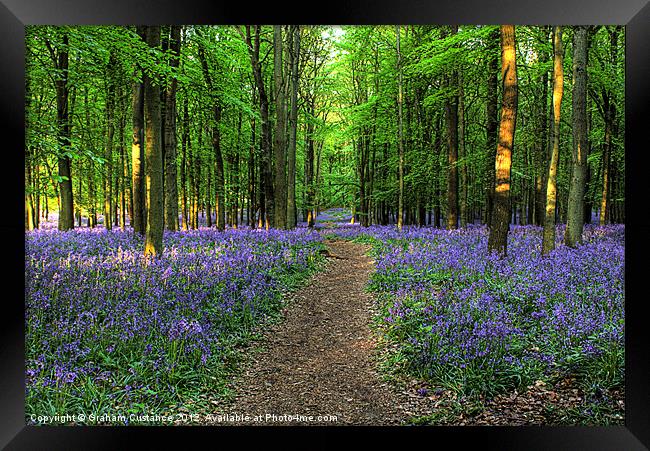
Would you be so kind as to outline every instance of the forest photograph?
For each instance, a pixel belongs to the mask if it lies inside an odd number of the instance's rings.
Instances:
[[[302,425],[599,426],[625,425],[625,26],[616,25],[225,25],[69,26],[29,25],[25,27],[24,209],[25,215],[25,421],[27,425],[260,426]]]

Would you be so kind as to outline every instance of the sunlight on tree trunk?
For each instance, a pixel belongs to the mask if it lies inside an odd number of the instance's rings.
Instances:
[[[557,173],[559,156],[560,122],[561,103],[563,94],[563,58],[562,31],[561,27],[555,26],[553,34],[554,64],[553,77],[553,125],[551,158],[549,164],[547,181],[545,215],[543,230],[542,255],[545,255],[555,248],[556,200],[557,202]]]
[[[148,257],[159,257],[163,252],[163,179],[162,154],[160,134],[161,133],[160,88],[146,73],[144,79],[144,107],[145,129],[145,177],[146,199],[146,226],[144,255]],[[160,26],[146,26],[146,41],[149,47],[157,47],[160,43]]]
[[[516,125],[516,119],[518,100],[515,36],[515,27],[511,25],[502,25],[501,30],[502,62],[502,71],[503,95],[497,152],[496,153],[495,171],[496,183],[494,194],[494,209],[488,242],[488,251],[495,251],[504,256],[507,254],[507,240],[510,216],[510,177],[513,147]]]

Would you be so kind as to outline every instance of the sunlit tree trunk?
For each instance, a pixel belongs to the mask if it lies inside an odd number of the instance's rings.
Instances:
[[[552,149],[548,172],[546,192],[546,196],[545,217],[543,229],[542,255],[545,255],[555,248],[556,200],[557,202],[557,171],[559,156],[559,144],[561,104],[563,92],[563,59],[562,34],[561,27],[555,26],[553,34],[554,64],[553,77],[553,120]]]
[[[503,93],[497,150],[496,152],[495,173],[494,208],[488,241],[488,250],[495,251],[503,256],[507,255],[507,237],[509,228],[510,206],[510,177],[513,146],[516,127],[516,118],[518,102],[518,91],[516,61],[515,28],[511,25],[501,25],[501,48]]]
[[[573,141],[572,164],[572,175],[569,196],[565,241],[566,245],[573,247],[582,241],[582,234],[584,223],[584,200],[587,164],[587,155],[589,148],[587,138],[587,114],[586,110],[587,98],[587,62],[588,54],[587,27],[577,25],[574,29],[573,44],[573,85],[572,108]]]
[[[154,83],[150,76],[145,73],[144,78],[144,93],[145,103],[144,107],[145,127],[145,177],[146,199],[146,225],[144,254],[148,257],[159,257],[163,252],[163,168],[161,142],[160,109],[160,87]],[[160,46],[160,26],[146,26],[146,43],[152,48]]]
[[[132,131],[131,168],[133,209],[132,224],[134,233],[144,235],[146,219],[145,204],[144,171],[145,167],[143,142],[144,136],[144,91],[142,83],[134,82],[132,96],[132,108],[133,112]],[[143,40],[145,39],[144,32],[144,27],[137,27],[137,32]]]

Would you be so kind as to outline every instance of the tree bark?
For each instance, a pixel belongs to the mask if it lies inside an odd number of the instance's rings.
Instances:
[[[58,229],[62,231],[74,229],[74,217],[73,194],[71,174],[71,161],[69,156],[64,153],[70,150],[71,140],[71,127],[68,108],[69,96],[69,55],[68,50],[69,38],[66,32],[62,38],[62,47],[56,50],[46,41],[51,56],[57,73],[55,80],[55,84],[57,111],[57,125],[58,133],[57,137],[59,148],[57,155],[60,201]]]
[[[306,145],[305,168],[305,188],[306,192],[305,199],[305,207],[307,210],[307,227],[311,229],[315,226],[314,207],[314,156],[313,124],[312,121],[308,121],[306,131],[307,142]],[[309,103],[307,107],[308,109],[308,117],[313,117],[313,104]]]
[[[588,53],[587,30],[586,26],[578,26],[574,28],[573,45],[573,88],[572,107],[573,141],[572,164],[572,176],[569,194],[565,242],[567,246],[573,247],[582,242],[582,235],[584,223],[584,201],[587,165],[587,158],[589,149],[587,131],[587,114],[586,110],[587,98],[587,65]]]
[[[463,228],[467,226],[468,220],[468,167],[465,143],[465,110],[462,73],[460,73],[458,83],[459,94],[458,97],[458,130],[459,134],[458,139],[458,158],[464,160],[460,168],[460,226]]]
[[[604,89],[602,93],[605,126],[603,152],[601,164],[602,166],[602,192],[600,206],[599,225],[605,225],[610,219],[609,211],[610,180],[610,161],[612,153],[612,138],[613,130],[616,119],[616,110],[614,94],[608,89]],[[614,27],[610,32],[610,62],[612,67],[616,67],[617,63],[616,53],[619,29],[618,27]]]
[[[181,160],[180,173],[181,181],[182,225],[181,223],[182,230],[189,230],[188,211],[187,180],[187,169],[188,165],[187,152],[189,137],[189,118],[187,92],[183,99],[183,128],[181,146]]]
[[[112,230],[112,224],[114,211],[113,204],[113,163],[112,159],[113,155],[113,143],[115,124],[115,113],[114,115],[116,90],[115,81],[115,67],[117,62],[115,52],[111,51],[106,71],[107,75],[106,108],[106,119],[107,123],[105,151],[104,155],[105,161],[105,169],[103,175],[104,208],[103,212],[104,218],[104,227],[108,230]]]
[[[273,44],[274,52],[274,67],[275,109],[276,117],[274,139],[275,171],[275,183],[274,187],[275,199],[275,208],[274,227],[281,229],[286,229],[287,207],[286,146],[286,111],[285,94],[283,78],[283,55],[282,26],[276,24],[273,28],[274,32]]]
[[[216,97],[203,45],[199,44],[199,59],[200,59],[206,84],[210,92],[214,95],[213,104],[213,111],[214,125],[212,131],[212,142],[215,159],[215,172],[216,214],[217,230],[225,230],[225,184],[223,156],[221,146],[220,124],[222,111],[220,100]],[[208,220],[211,226],[210,212],[208,207]]]
[[[132,169],[132,188],[133,210],[132,224],[134,232],[144,236],[146,223],[144,175],[145,163],[143,142],[144,136],[144,93],[143,84],[138,82],[133,82],[132,103],[133,110],[131,159]],[[141,38],[145,41],[145,32],[144,27],[138,26],[137,31]]]
[[[260,42],[261,26],[256,25],[254,39],[251,35],[250,26],[246,26],[246,42],[247,44],[257,90],[259,97],[262,135],[261,140],[261,167],[262,171],[260,175],[260,203],[264,203],[261,207],[261,218],[267,229],[274,220],[274,211],[275,207],[272,174],[272,161],[271,132],[269,120],[269,104],[264,83],[259,56],[260,52]]]
[[[445,115],[447,130],[448,169],[447,186],[447,229],[452,230],[458,228],[458,169],[457,165],[458,155],[458,95],[455,91],[452,95],[447,97],[445,104]],[[448,76],[447,87],[456,91],[458,82],[458,77],[455,70],[451,69],[450,75]],[[452,26],[451,33],[452,37],[457,31],[457,26]]]
[[[293,42],[290,53],[291,77],[291,97],[289,121],[290,127],[287,161],[288,176],[287,191],[287,227],[291,229],[295,228],[297,220],[296,203],[296,195],[295,190],[296,186],[296,144],[297,132],[298,104],[297,97],[299,85],[299,80],[298,67],[300,51],[300,27],[296,24],[292,30]]]
[[[144,83],[144,93],[145,103],[144,107],[145,127],[145,172],[146,204],[146,225],[144,254],[148,257],[159,257],[163,250],[163,168],[161,142],[161,131],[160,122],[161,118],[160,105],[160,89],[145,72],[143,79]],[[150,48],[154,48],[160,46],[160,26],[146,26],[146,41]]]
[[[495,28],[494,33],[489,37],[488,51],[490,52],[487,69],[488,73],[487,86],[487,92],[488,96],[486,108],[487,121],[486,128],[486,146],[488,150],[486,186],[486,223],[490,226],[493,209],[495,182],[494,164],[497,150],[498,102],[498,89],[497,85],[498,67],[499,30]]]
[[[536,154],[538,174],[536,178],[536,184],[535,189],[536,193],[535,200],[535,223],[542,226],[544,221],[545,195],[547,178],[548,158],[548,121],[550,115],[548,109],[548,71],[545,70],[540,77],[541,93],[541,97],[538,102],[539,104],[539,112],[537,116],[536,141]],[[546,61],[547,55],[543,51],[540,55],[540,61]]]
[[[36,155],[27,137],[25,150],[25,183],[27,189],[25,193],[26,222],[25,226],[27,230],[34,230],[37,226],[38,215],[35,215],[34,200],[34,191],[33,162]],[[28,138],[30,129],[29,114],[31,110],[31,52],[26,48],[25,73],[25,132]]]
[[[178,230],[178,193],[177,170],[177,147],[176,124],[177,120],[176,107],[176,102],[177,82],[176,78],[172,78],[166,89],[164,94],[165,102],[165,118],[164,131],[165,139],[164,162],[165,168],[164,172],[165,180],[164,186],[165,192],[164,208],[165,220],[165,226],[167,230],[174,231]],[[180,35],[181,33],[181,27],[176,25],[172,25],[169,46],[171,52],[170,67],[174,68],[178,68],[181,43]]]
[[[398,76],[398,96],[397,100],[398,112],[398,149],[399,155],[398,178],[399,187],[398,200],[398,206],[397,229],[401,232],[403,227],[404,205],[404,154],[402,104],[403,102],[403,84],[401,56],[400,41],[400,28],[399,24],[396,28],[397,66]]]
[[[559,141],[561,104],[563,92],[563,62],[562,31],[560,26],[555,26],[553,34],[554,62],[553,79],[553,118],[552,149],[547,178],[545,217],[543,229],[542,255],[545,255],[555,248],[555,236],[557,189],[557,171],[559,156]]]
[[[511,25],[501,25],[502,71],[503,94],[498,144],[496,153],[495,164],[494,208],[488,241],[488,251],[495,251],[504,257],[507,253],[507,237],[509,229],[510,203],[510,177],[513,148],[516,125],[516,118],[518,102],[518,91],[516,61],[515,28]]]

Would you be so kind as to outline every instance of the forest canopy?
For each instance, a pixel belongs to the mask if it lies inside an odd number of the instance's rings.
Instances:
[[[151,161],[162,176],[155,186],[154,206],[160,204],[160,229],[238,226],[291,228],[304,221],[311,227],[319,211],[332,207],[347,207],[361,224],[413,224],[452,228],[473,223],[491,224],[495,200],[495,161],[504,94],[499,26],[173,26],[151,27],[95,26],[27,26],[26,31],[26,135],[25,186],[26,229],[35,229],[55,211],[62,231],[78,226],[132,227],[143,234],[148,218],[149,187],[142,186],[147,170],[147,136],[151,134],[151,149],[161,155]],[[516,26],[513,31],[517,95],[506,220],[512,223],[544,225],[549,167],[556,164],[554,222],[568,222],[575,136],[574,73],[586,73],[584,113],[586,144],[582,206],[584,222],[624,222],[624,29],[619,26],[562,27],[554,44],[555,31],[550,26]],[[554,109],[554,73],[563,68],[563,95]],[[584,35],[586,56],[576,59],[575,36]],[[157,36],[148,36],[147,28],[156,28]]]

